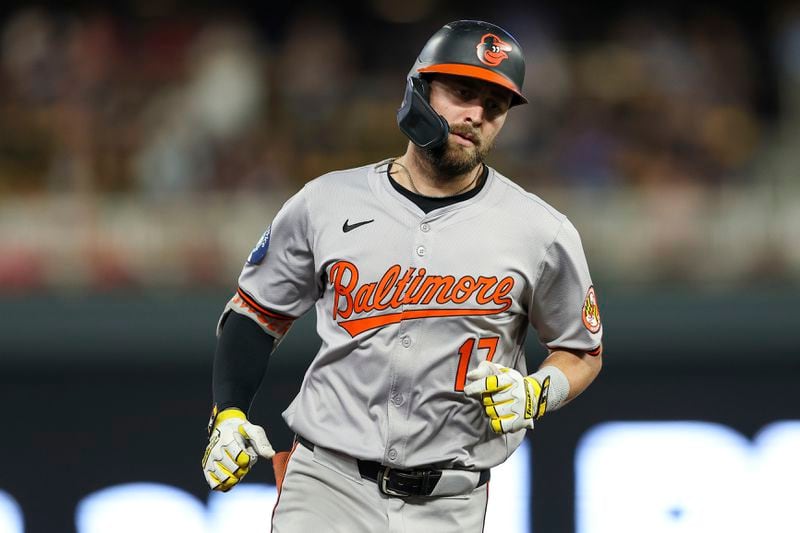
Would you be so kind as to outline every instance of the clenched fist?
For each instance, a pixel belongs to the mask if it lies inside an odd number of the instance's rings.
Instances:
[[[464,389],[464,394],[481,399],[492,429],[495,433],[504,434],[533,428],[535,420],[541,417],[546,412],[550,378],[546,376],[541,384],[535,377],[521,375],[517,370],[483,360],[478,367],[468,373],[466,377],[470,382]]]
[[[260,456],[269,460],[275,453],[262,427],[250,423],[242,411],[232,408],[221,411],[214,419],[208,443],[202,462],[205,477],[211,489],[226,492],[239,482],[250,470]]]

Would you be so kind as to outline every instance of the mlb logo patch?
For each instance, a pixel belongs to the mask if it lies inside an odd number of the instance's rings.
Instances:
[[[266,254],[269,245],[271,226],[269,226],[251,252],[247,260],[247,263],[253,265],[257,265],[262,262]]]

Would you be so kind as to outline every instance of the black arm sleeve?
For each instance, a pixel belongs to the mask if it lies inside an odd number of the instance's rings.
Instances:
[[[219,411],[229,407],[236,407],[246,413],[263,379],[275,339],[264,331],[251,319],[231,311],[223,322],[222,329],[218,340],[214,359],[212,385],[214,402]]]

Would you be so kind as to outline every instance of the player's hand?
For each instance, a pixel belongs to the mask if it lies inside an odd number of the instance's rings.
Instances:
[[[481,399],[486,413],[490,420],[490,426],[495,433],[502,434],[533,428],[535,420],[542,416],[546,410],[550,376],[541,383],[531,376],[523,376],[517,370],[483,360],[479,365],[465,376],[470,382],[464,389],[464,394]]]
[[[239,482],[250,470],[260,456],[269,460],[275,453],[262,427],[250,423],[243,412],[237,409],[226,409],[216,416],[202,462],[205,477],[211,489],[226,492]]]

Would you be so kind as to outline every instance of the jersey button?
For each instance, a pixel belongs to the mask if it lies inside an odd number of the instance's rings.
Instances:
[[[418,246],[416,250],[417,255],[422,257],[423,256],[426,254],[426,250],[424,246]]]
[[[406,348],[410,347],[412,343],[410,338],[408,337],[403,337],[401,340],[401,342],[402,346]]]
[[[404,398],[402,394],[397,394],[392,397],[392,403],[397,407],[401,407],[404,402]]]
[[[396,450],[394,449],[390,449],[388,453],[388,456],[390,460],[394,460],[396,459],[398,454]]]
[[[427,223],[422,223],[420,226],[420,230],[423,232],[429,232],[430,230],[430,225]]]

